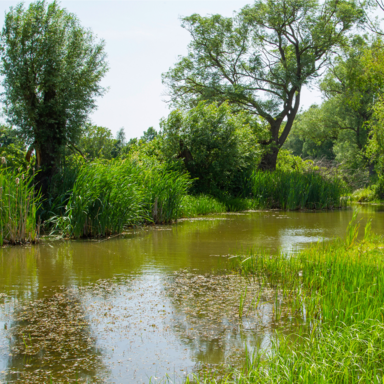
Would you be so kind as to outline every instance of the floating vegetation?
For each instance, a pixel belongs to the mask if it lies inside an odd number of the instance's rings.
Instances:
[[[7,367],[7,371],[3,373],[6,377],[6,383],[47,383],[52,382],[73,383],[104,382],[105,369],[102,362],[101,355],[97,348],[95,338],[91,333],[84,309],[76,297],[64,290],[46,298],[39,299],[25,304],[16,305],[12,322],[7,327],[7,331],[10,342],[10,350]]]
[[[249,346],[252,351],[269,350],[276,328],[282,333],[288,335],[304,325],[302,315],[292,312],[288,301],[284,302],[283,292],[277,291],[263,279],[256,279],[248,280],[236,274],[208,274],[202,275],[183,270],[175,274],[167,289],[176,310],[174,328],[186,345],[193,350],[201,363],[194,370],[199,376],[218,377],[224,376],[235,367],[240,368],[245,364],[248,352],[245,346]]]

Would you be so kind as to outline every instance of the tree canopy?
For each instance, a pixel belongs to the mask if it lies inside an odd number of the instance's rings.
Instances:
[[[226,101],[240,109],[262,117],[269,123],[270,138],[262,143],[267,149],[261,163],[261,169],[275,169],[278,151],[284,143],[291,129],[294,120],[299,109],[302,87],[318,76],[327,64],[334,49],[344,41],[346,34],[364,15],[354,0],[327,0],[321,3],[314,0],[256,0],[254,5],[244,7],[235,17],[227,18],[217,15],[203,17],[197,14],[182,19],[182,26],[190,32],[192,39],[187,56],[182,58],[176,65],[163,75],[163,80],[169,89],[171,101],[178,106],[193,106],[200,100],[205,100],[222,102]]]
[[[43,190],[59,163],[62,149],[68,145],[76,145],[89,114],[95,107],[95,97],[103,94],[105,90],[99,83],[107,70],[107,64],[103,41],[98,41],[90,31],[82,27],[77,17],[59,6],[57,0],[49,4],[44,0],[38,0],[26,8],[22,3],[11,9],[6,15],[0,40],[1,54],[1,65],[0,72],[3,77],[3,99],[7,120],[17,128],[20,135],[36,152],[37,162]]]

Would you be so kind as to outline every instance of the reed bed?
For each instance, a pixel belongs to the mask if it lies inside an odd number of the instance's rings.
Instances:
[[[358,241],[359,225],[355,216],[348,229],[345,241],[339,240],[325,244],[321,242],[293,256],[281,255],[274,256],[264,253],[232,258],[233,266],[245,276],[258,276],[278,292],[279,299],[287,303],[290,312],[287,316],[301,315],[308,327],[308,331],[296,334],[296,342],[292,344],[292,335],[286,337],[282,335],[273,342],[270,352],[264,355],[260,352],[248,356],[247,366],[241,371],[235,371],[219,382],[229,383],[383,383],[384,374],[384,239],[373,236],[370,231],[370,223],[366,226],[363,239]],[[216,383],[216,379],[205,379],[195,378],[197,383]]]
[[[34,192],[33,178],[26,172],[22,172],[22,169],[16,170],[5,167],[5,159],[0,166],[0,247],[5,243],[14,244],[22,244],[28,242],[36,242],[38,237],[38,229],[36,225],[36,212],[40,203],[40,195]]]
[[[190,184],[189,176],[173,171],[167,171],[164,166],[154,162],[141,162],[126,160],[120,161],[103,162],[99,161],[83,165],[79,171],[72,193],[67,205],[65,215],[53,218],[57,228],[70,237],[103,237],[122,232],[125,225],[133,225],[145,222],[168,223],[178,218],[182,198],[186,194]]]
[[[298,209],[333,209],[341,206],[341,197],[345,192],[343,185],[337,178],[327,179],[315,172],[298,172],[300,171],[285,172],[281,171],[267,172],[256,171],[252,175],[250,181],[252,188],[253,199],[258,208],[276,208],[293,210]]]

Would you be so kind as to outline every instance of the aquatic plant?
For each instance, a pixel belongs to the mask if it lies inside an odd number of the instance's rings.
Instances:
[[[37,240],[38,232],[36,225],[36,211],[40,202],[40,194],[34,192],[33,177],[29,175],[28,170],[24,172],[20,167],[18,170],[13,170],[6,167],[5,159],[3,158],[0,168],[0,247],[5,242],[13,244],[18,244],[28,242],[34,242]]]
[[[346,240],[339,240],[328,243],[319,243],[290,258],[282,254],[272,257],[267,254],[252,254],[234,259],[234,266],[245,275],[262,275],[279,290],[284,292],[285,299],[291,309],[291,313],[301,313],[309,327],[308,334],[298,335],[298,341],[292,346],[292,340],[281,335],[272,346],[272,352],[267,359],[255,359],[250,368],[243,372],[232,372],[238,383],[260,382],[273,383],[290,383],[294,382],[307,383],[317,383],[344,382],[353,383],[382,382],[384,356],[383,327],[384,289],[384,254],[383,239],[371,234],[369,221],[366,227],[363,240],[357,241],[359,224],[355,217],[349,226]]]
[[[321,175],[315,172],[301,172],[297,171],[287,172],[280,171],[268,172],[255,171],[252,176],[250,181],[252,185],[253,197],[256,201],[258,207],[263,208],[300,209],[331,209],[341,206],[341,197],[345,191],[343,185],[337,178],[327,179]]]
[[[188,176],[175,171],[168,171],[165,166],[152,161],[139,162],[127,160],[115,160],[110,162],[98,161],[83,165],[79,170],[72,194],[68,202],[65,215],[57,217],[53,220],[58,228],[67,235],[75,238],[89,236],[105,236],[122,232],[125,225],[132,225],[145,222],[166,223],[178,218],[182,198],[187,192],[190,182]]]

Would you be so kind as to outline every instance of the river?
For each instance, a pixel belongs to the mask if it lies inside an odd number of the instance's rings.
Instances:
[[[77,382],[138,383],[163,382],[166,377],[169,382],[182,382],[186,376],[198,372],[217,371],[217,376],[224,374],[227,366],[241,366],[247,353],[268,349],[276,334],[275,330],[287,335],[305,324],[305,317],[279,319],[274,315],[276,303],[266,289],[261,296],[260,281],[248,282],[236,275],[227,275],[223,271],[232,255],[247,253],[251,247],[256,251],[294,253],[313,242],[324,241],[343,236],[353,213],[351,209],[323,212],[293,212],[265,211],[225,214],[180,221],[175,225],[139,228],[110,239],[79,241],[44,240],[37,246],[4,247],[0,251],[0,382],[8,383]],[[384,208],[379,206],[359,206],[362,225],[371,217],[373,233],[384,234]],[[243,294],[246,298],[244,315],[239,314],[239,301]]]

